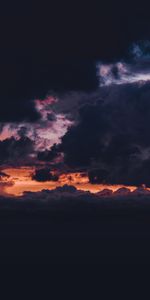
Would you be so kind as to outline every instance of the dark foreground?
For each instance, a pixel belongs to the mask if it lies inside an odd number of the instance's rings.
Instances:
[[[32,203],[15,204],[4,202],[7,204],[1,204],[0,215],[0,264],[10,264],[65,265],[75,264],[84,265],[116,265],[123,264],[146,265],[150,264],[150,198],[137,200],[129,199],[106,200],[99,202],[78,202],[74,205],[70,204],[68,199],[63,205],[59,203],[55,206],[44,205]]]

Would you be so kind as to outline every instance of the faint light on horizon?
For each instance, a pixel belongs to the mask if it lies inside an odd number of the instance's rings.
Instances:
[[[88,191],[92,193],[96,193],[101,191],[105,189],[109,189],[113,191],[114,192],[123,187],[130,189],[130,191],[133,191],[138,187],[134,186],[130,186],[120,185],[98,184],[94,184],[90,183],[87,174],[78,172],[76,173],[61,174],[58,181],[56,182],[52,181],[40,182],[33,180],[32,179],[32,175],[34,171],[34,168],[27,167],[25,168],[21,167],[23,168],[7,168],[2,171],[4,172],[10,176],[9,180],[15,184],[11,185],[12,186],[6,185],[5,190],[4,188],[5,193],[10,194],[15,196],[19,196],[23,195],[23,193],[27,191],[34,192],[39,192],[45,189],[50,190],[54,189],[60,186],[64,186],[65,184],[69,185],[73,185],[77,190]]]

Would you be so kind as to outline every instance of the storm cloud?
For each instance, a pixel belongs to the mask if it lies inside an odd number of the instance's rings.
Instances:
[[[150,186],[150,175],[149,171],[150,153],[150,134],[149,130],[150,124],[150,83],[149,81],[140,83],[123,84],[119,86],[113,85],[99,89],[96,96],[100,99],[92,105],[92,101],[84,105],[79,111],[79,120],[77,124],[71,127],[62,139],[62,143],[59,148],[64,152],[64,159],[66,164],[71,168],[87,169],[89,173],[89,178],[92,183],[103,183],[137,185],[144,183]]]

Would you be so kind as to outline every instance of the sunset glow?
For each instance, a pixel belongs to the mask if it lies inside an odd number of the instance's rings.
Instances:
[[[31,168],[25,167],[23,168],[12,168],[4,169],[5,173],[10,176],[9,178],[9,182],[12,182],[12,185],[5,186],[3,192],[16,196],[20,196],[21,195],[26,191],[36,192],[45,189],[51,190],[56,188],[56,187],[65,185],[66,184],[75,186],[78,190],[89,191],[93,193],[96,193],[105,189],[109,189],[113,191],[114,192],[120,188],[124,186],[122,185],[115,185],[97,184],[93,184],[89,183],[88,176],[83,173],[74,173],[64,174],[60,175],[59,180],[56,182],[51,181],[41,182],[36,181],[31,179],[33,172],[34,174],[34,168]],[[134,186],[125,186],[131,190],[132,191],[136,189],[136,187]],[[7,181],[8,183],[8,178]]]

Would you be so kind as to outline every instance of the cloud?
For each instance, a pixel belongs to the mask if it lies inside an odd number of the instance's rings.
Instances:
[[[93,210],[109,208],[113,209],[122,207],[124,211],[125,207],[130,209],[134,208],[141,206],[149,206],[150,191],[146,189],[142,186],[131,192],[127,188],[123,188],[119,189],[115,192],[109,189],[105,189],[95,194],[85,191],[78,190],[73,186],[69,185],[65,185],[52,190],[43,190],[39,192],[24,192],[23,196],[16,197],[6,194],[5,191],[1,190],[2,192],[0,196],[0,207],[3,208],[10,209],[14,208],[19,210],[22,209],[34,209],[34,211],[39,210],[46,209],[62,211],[62,210],[67,211],[71,209],[71,211],[80,213],[82,211],[85,213]],[[7,184],[13,184],[12,182]]]
[[[60,137],[64,135],[68,128],[72,123],[65,115],[61,114],[55,114],[52,110],[52,103],[54,98],[49,96],[49,97],[43,100],[36,100],[36,107],[38,112],[40,113],[41,117],[39,121],[31,124],[27,122],[13,123],[6,123],[2,124],[2,128],[0,137],[0,141],[11,139],[15,139],[16,141],[25,139],[29,139],[33,144],[32,158],[36,158],[39,152],[40,153],[39,157],[40,161],[43,156],[44,162],[48,152],[54,152],[52,147],[52,151],[51,151],[51,147],[56,144],[60,142]],[[49,114],[52,117],[49,120]],[[36,151],[37,155],[34,155]]]
[[[27,137],[23,136],[19,139],[15,139],[14,137],[8,138],[2,141],[0,141],[0,163],[1,165],[5,164],[12,165],[16,166],[20,164],[25,164],[30,160],[30,156],[33,152],[34,147],[33,144],[32,140],[31,140]]]
[[[13,196],[11,195],[10,195],[6,192],[6,188],[10,187],[14,185],[14,182],[10,181],[6,182],[2,181],[2,183],[0,180],[0,196],[2,196],[2,195],[7,197],[8,196]]]
[[[47,149],[44,151],[38,152],[37,157],[38,160],[47,162],[51,162],[58,157],[59,154],[57,150],[59,146],[55,144],[50,148],[52,149],[48,150]]]
[[[9,187],[13,186],[14,184],[14,182],[8,178],[10,178],[10,177],[9,175],[2,171],[0,171],[0,195],[7,196],[8,194],[6,192],[6,188]]]
[[[13,165],[30,164],[34,164],[37,166],[46,164],[59,169],[61,163],[61,169],[77,172],[85,171],[88,174],[90,183],[95,184],[102,183],[136,185],[144,183],[150,185],[149,173],[148,169],[150,158],[149,128],[150,122],[149,106],[150,84],[148,80],[150,72],[149,51],[149,41],[144,44],[140,43],[133,44],[130,55],[130,57],[118,60],[98,62],[96,66],[95,61],[70,59],[62,63],[58,62],[49,62],[47,65],[44,60],[40,62],[27,60],[26,71],[19,77],[20,86],[18,90],[18,95],[15,94],[17,90],[16,86],[7,92],[14,92],[16,105],[21,98],[21,91],[23,91],[23,97],[19,104],[26,115],[25,104],[27,110],[30,106],[37,113],[40,118],[33,118],[35,122],[31,126],[32,119],[29,112],[27,119],[21,116],[22,112],[15,122],[15,116],[10,123],[5,123],[1,134],[2,138],[0,142],[0,163]],[[26,82],[27,88],[23,89],[25,81],[22,82],[21,76],[24,78],[28,69],[32,71]],[[10,113],[14,113],[12,108],[8,106]],[[100,87],[98,81],[98,75],[100,78]],[[8,133],[10,127],[12,135]],[[98,73],[95,72],[97,67]],[[20,113],[16,110],[17,115]],[[4,138],[6,133],[7,138]]]
[[[138,61],[140,59],[146,60],[148,59],[149,61],[150,57],[150,41],[148,40],[141,40],[137,42],[134,42],[130,47],[130,54],[134,59]]]
[[[95,194],[99,197],[107,197],[105,198],[112,196],[113,193],[112,190],[108,189],[103,189],[105,190],[100,191],[97,193]]]
[[[88,174],[89,180],[90,183],[95,184],[102,183],[104,182],[105,184],[105,181],[108,176],[108,171],[104,169],[92,169],[94,170],[90,170]]]
[[[107,85],[118,84],[139,82],[142,81],[150,81],[150,60],[144,62],[143,59],[129,63],[121,62],[111,64],[107,64],[99,63],[97,65],[100,86]]]
[[[94,183],[106,183],[115,184],[138,185],[144,183],[150,187],[149,163],[150,161],[150,137],[149,133],[150,121],[150,82],[137,83],[130,84],[113,85],[100,88],[97,92],[97,100],[92,102],[92,94],[87,102],[79,108],[79,114],[78,121],[70,127],[66,134],[62,138],[62,142],[57,151],[64,152],[64,161],[67,166],[73,169],[87,170],[89,173],[89,180]]]
[[[125,58],[119,61],[114,62],[110,63],[97,62],[97,74],[99,78],[99,80],[100,86],[105,85],[120,84],[127,83],[131,83],[143,81],[149,81],[150,79],[150,41],[146,40],[148,41],[139,41],[138,43],[134,43],[130,46],[129,53],[128,57]]]
[[[58,181],[58,176],[56,175],[54,175],[51,173],[49,168],[42,168],[40,169],[36,169],[34,174],[32,175],[32,179],[40,182],[51,181]]]
[[[9,178],[10,176],[4,172],[2,171],[0,171],[0,181],[4,178]]]
[[[121,188],[120,188],[112,194],[114,195],[112,196],[129,196],[131,194],[130,189],[129,189],[125,187]],[[145,192],[144,188],[143,190],[143,194]],[[133,193],[134,195],[134,192]]]

